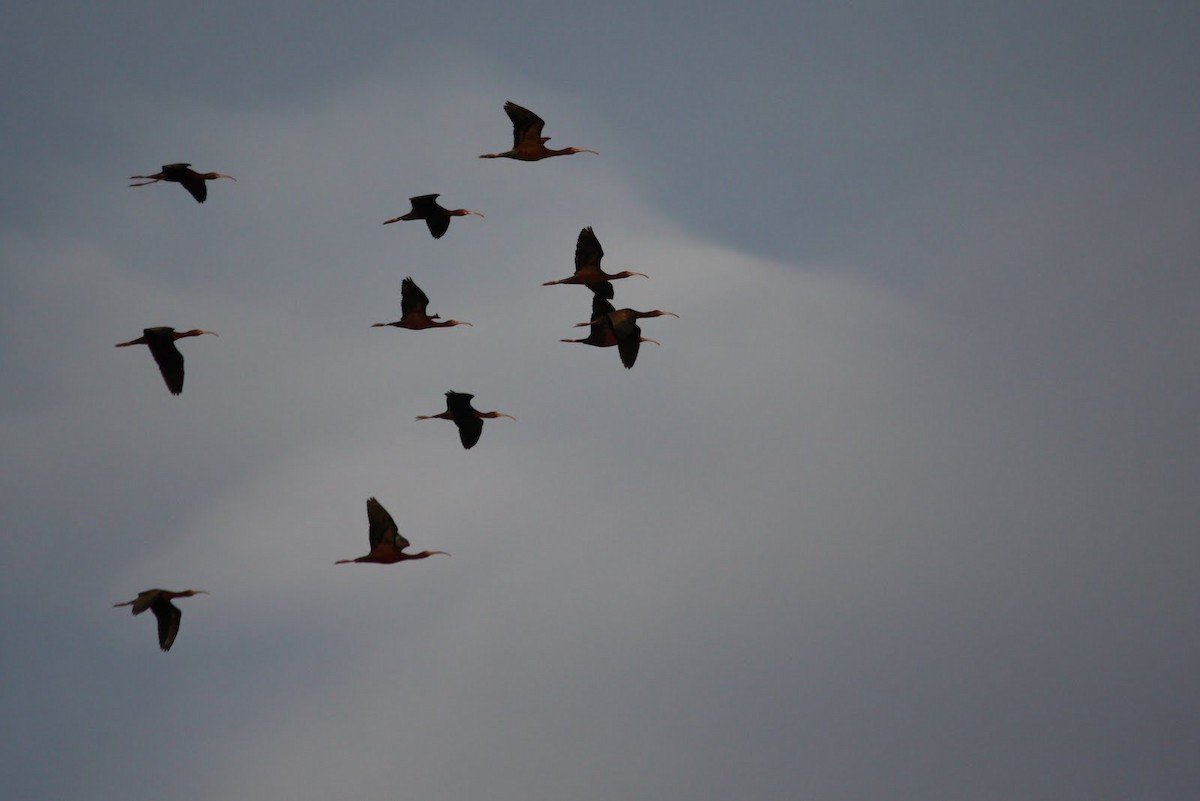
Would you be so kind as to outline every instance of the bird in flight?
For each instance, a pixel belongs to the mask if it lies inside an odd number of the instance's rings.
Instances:
[[[491,419],[506,417],[517,420],[511,415],[496,411],[480,412],[473,408],[471,401],[475,397],[471,394],[456,392],[452,390],[445,393],[447,401],[447,410],[438,414],[417,416],[416,420],[444,419],[453,421],[459,429],[460,439],[465,449],[471,449],[478,441],[482,431],[483,419]]]
[[[480,158],[507,158],[523,161],[536,161],[550,157],[580,153],[598,153],[590,149],[570,147],[559,150],[548,148],[545,143],[551,138],[542,136],[545,121],[536,114],[508,100],[503,107],[513,124],[513,148],[505,152],[481,155]]]
[[[150,589],[139,593],[136,599],[115,604],[114,607],[131,606],[132,615],[139,615],[149,609],[157,619],[158,639],[161,651],[169,651],[178,633],[182,615],[180,610],[170,602],[174,599],[209,593],[202,590],[188,590],[177,592],[161,589]]]
[[[619,314],[609,301],[597,295],[593,297],[593,308],[592,321],[581,325],[590,325],[589,336],[579,339],[564,339],[560,341],[586,344],[597,347],[617,347],[622,363],[629,370],[636,361],[641,342],[650,342],[659,346],[658,341],[641,336],[641,331],[634,318]]]
[[[607,299],[613,298],[614,291],[610,281],[635,276],[648,277],[644,274],[639,272],[624,271],[614,274],[605,273],[600,266],[604,252],[591,226],[582,229],[577,239],[575,258],[575,273],[567,278],[543,282],[543,286],[562,284],[583,284],[598,296]]]
[[[236,181],[233,176],[215,172],[199,173],[191,169],[191,163],[175,163],[163,165],[159,173],[152,175],[141,175],[131,176],[131,180],[144,179],[141,183],[133,183],[128,186],[143,186],[161,181],[180,183],[199,203],[204,203],[207,197],[207,188],[206,181],[226,178]]]
[[[196,329],[184,332],[178,332],[172,327],[160,326],[143,329],[143,336],[133,340],[116,344],[115,347],[124,347],[143,344],[148,346],[168,388],[173,395],[178,395],[182,392],[184,381],[184,358],[174,343],[178,339],[208,334],[217,335],[212,331]]]
[[[431,194],[409,198],[413,209],[404,215],[384,221],[385,225],[400,221],[425,220],[429,231],[435,239],[439,239],[447,232],[451,217],[458,216],[475,215],[483,217],[482,213],[465,209],[446,209],[436,202],[440,194]]]
[[[402,552],[412,544],[399,533],[393,518],[375,498],[371,497],[367,500],[370,552],[366,555],[353,559],[338,560],[334,564],[359,563],[394,564],[402,561],[424,559],[436,554],[450,555],[441,551],[424,551],[417,553]]]
[[[400,320],[388,323],[376,323],[371,327],[385,327],[389,326],[414,330],[462,325],[473,325],[468,322],[453,319],[442,321],[437,314],[427,315],[427,307],[430,299],[415,283],[411,277],[407,277],[402,281],[401,292],[401,304],[402,316]]]

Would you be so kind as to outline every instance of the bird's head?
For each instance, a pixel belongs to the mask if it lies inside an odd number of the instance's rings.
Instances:
[[[433,555],[451,555],[447,552],[439,551],[425,551],[420,554],[426,558]]]

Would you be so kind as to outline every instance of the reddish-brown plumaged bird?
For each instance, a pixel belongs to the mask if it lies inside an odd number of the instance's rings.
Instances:
[[[161,181],[180,183],[199,203],[205,202],[207,195],[206,181],[226,178],[237,181],[233,176],[215,172],[199,173],[191,169],[191,163],[175,163],[163,165],[159,173],[152,175],[141,175],[131,176],[131,180],[138,179],[143,179],[141,183],[133,183],[128,186],[143,186]]]
[[[608,319],[615,324],[617,320],[622,320],[629,319],[633,320],[663,316],[672,316],[677,318],[680,316],[672,312],[662,310],[640,311],[628,308],[607,312]],[[590,321],[576,324],[576,327],[590,326],[598,322],[600,318],[595,317]]]
[[[580,153],[598,153],[590,149],[570,147],[559,150],[547,148],[545,143],[551,138],[542,136],[545,121],[536,114],[508,100],[503,107],[513,124],[513,148],[505,152],[481,155],[480,158],[507,158],[524,161],[536,161],[550,157]]]
[[[471,449],[478,441],[482,432],[483,420],[505,417],[516,420],[512,415],[496,411],[480,412],[473,408],[471,401],[475,397],[471,394],[456,392],[452,390],[445,393],[447,400],[447,410],[439,414],[417,416],[416,420],[442,419],[453,421],[458,428],[462,444],[465,449]]]
[[[441,551],[425,551],[417,553],[403,553],[404,549],[410,547],[410,542],[400,534],[392,517],[373,496],[366,501],[369,521],[369,531],[370,551],[367,555],[352,559],[338,560],[334,564],[359,563],[393,564],[404,561],[422,559],[438,554],[450,555]]]
[[[143,336],[133,340],[116,344],[115,347],[124,347],[143,344],[148,346],[168,388],[173,395],[178,395],[182,392],[184,381],[184,358],[174,343],[177,339],[208,334],[217,335],[212,331],[196,329],[184,332],[178,332],[172,327],[160,326],[143,329]]]
[[[401,221],[424,220],[430,232],[435,239],[439,239],[447,232],[451,217],[458,216],[475,215],[483,217],[482,213],[465,209],[446,209],[436,202],[440,194],[430,194],[410,198],[413,210],[401,216],[384,221],[385,225]]]
[[[131,606],[132,615],[139,615],[149,609],[157,619],[158,639],[162,651],[169,651],[178,633],[181,619],[181,611],[171,603],[172,599],[209,593],[201,590],[188,590],[177,592],[161,589],[150,589],[139,593],[137,597],[130,601],[114,604],[114,607]]]
[[[563,342],[575,342],[600,347],[608,347],[617,346],[622,363],[628,370],[635,362],[642,342],[650,342],[659,346],[658,341],[641,336],[640,328],[632,317],[619,317],[615,323],[612,316],[617,313],[610,302],[599,296],[594,296],[592,322],[582,325],[590,325],[589,335],[581,339],[562,339]]]
[[[590,226],[582,229],[577,239],[575,258],[575,273],[568,278],[544,282],[543,286],[562,284],[583,284],[600,297],[610,299],[615,295],[610,281],[635,276],[648,277],[644,274],[639,272],[624,271],[614,274],[605,273],[600,266],[604,253],[593,230]]]
[[[376,323],[371,327],[385,327],[389,326],[414,330],[462,325],[471,326],[471,323],[452,319],[443,321],[439,319],[439,314],[427,315],[427,308],[430,298],[417,286],[411,277],[406,277],[402,282],[401,306],[402,316],[400,320],[388,323]]]

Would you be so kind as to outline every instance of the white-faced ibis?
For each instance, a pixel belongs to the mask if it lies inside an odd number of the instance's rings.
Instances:
[[[462,444],[465,449],[471,449],[478,441],[482,432],[483,420],[505,417],[516,420],[512,415],[495,411],[487,412],[480,412],[473,408],[471,401],[474,395],[452,391],[445,392],[447,400],[447,410],[439,414],[417,416],[416,420],[441,419],[453,421],[458,428]]]
[[[160,326],[143,329],[143,336],[127,342],[117,343],[114,347],[124,347],[143,344],[148,346],[167,386],[172,394],[177,395],[181,393],[184,382],[184,358],[175,345],[175,340],[206,334],[216,335],[215,332],[196,329],[184,332],[178,332],[172,327]]]
[[[513,125],[513,148],[506,152],[480,155],[480,158],[507,158],[524,161],[536,161],[550,157],[580,153],[598,153],[594,150],[570,147],[559,150],[547,148],[545,144],[551,138],[541,136],[546,121],[531,111],[509,101],[503,106]]]
[[[237,181],[233,176],[215,172],[199,173],[191,169],[190,163],[163,164],[160,172],[153,175],[143,175],[131,176],[131,180],[136,179],[145,179],[140,183],[129,184],[131,187],[142,186],[161,181],[174,182],[180,183],[199,203],[205,202],[207,195],[206,181],[226,178]]]
[[[677,318],[680,316],[672,312],[662,310],[640,311],[628,308],[606,312],[609,320],[614,323],[619,320],[632,319],[632,320],[662,316],[673,316]],[[589,326],[597,322],[600,318],[594,317],[590,322],[577,323],[575,327]]]
[[[191,589],[178,592],[160,589],[150,589],[139,593],[137,597],[130,601],[114,604],[114,607],[131,606],[132,615],[139,615],[149,609],[157,619],[158,639],[162,651],[169,651],[178,633],[181,619],[181,611],[170,602],[175,598],[190,597],[199,594],[209,594],[205,591]]]
[[[367,500],[369,527],[370,552],[366,555],[353,559],[339,560],[334,564],[359,563],[394,564],[402,561],[424,559],[436,554],[450,555],[441,551],[425,551],[417,553],[403,553],[404,549],[410,547],[410,542],[400,534],[392,517],[373,496]]]
[[[430,194],[409,198],[413,210],[401,216],[386,221],[382,224],[390,224],[400,221],[425,220],[430,232],[435,239],[439,239],[447,232],[451,217],[458,216],[475,215],[483,217],[482,213],[465,209],[446,209],[436,202],[440,194]]]
[[[599,347],[608,347],[617,346],[622,363],[628,370],[635,362],[642,342],[660,343],[655,340],[642,337],[640,328],[632,317],[621,317],[615,323],[612,316],[616,313],[611,303],[599,296],[594,296],[592,322],[583,325],[590,325],[589,335],[581,339],[564,339],[560,341],[581,343]]]
[[[614,274],[606,274],[600,267],[604,252],[590,225],[582,229],[577,239],[575,258],[575,273],[568,278],[544,282],[543,286],[562,284],[584,284],[597,295],[610,300],[614,294],[610,281],[633,276],[648,277],[644,274],[639,272],[624,271]]]
[[[439,315],[427,315],[427,308],[430,298],[417,286],[411,277],[406,277],[402,282],[401,306],[402,316],[400,320],[388,323],[376,323],[371,327],[385,327],[389,326],[414,330],[462,325],[471,325],[471,323],[452,319],[443,321],[439,319]]]

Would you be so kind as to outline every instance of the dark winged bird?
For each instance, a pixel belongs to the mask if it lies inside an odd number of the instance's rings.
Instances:
[[[605,273],[600,266],[604,253],[590,225],[582,229],[577,239],[575,258],[575,273],[567,278],[543,282],[543,286],[562,284],[583,284],[599,296],[610,300],[614,295],[614,291],[610,281],[634,276],[648,277],[644,274],[639,272],[624,271],[614,274]]]
[[[517,420],[511,415],[496,411],[480,412],[473,408],[471,401],[475,397],[471,394],[449,391],[445,393],[447,401],[447,410],[438,414],[417,416],[416,420],[441,419],[453,421],[458,428],[462,444],[465,449],[471,449],[478,441],[482,431],[483,419],[491,419],[506,417]]]
[[[216,335],[215,332],[196,329],[184,332],[178,332],[172,327],[161,326],[144,329],[143,336],[133,340],[116,344],[115,347],[124,347],[143,344],[148,346],[167,386],[172,394],[177,395],[181,393],[184,382],[184,358],[174,343],[177,339],[208,334]]]
[[[558,150],[547,148],[545,143],[551,138],[542,136],[545,121],[531,111],[509,101],[504,104],[504,109],[512,122],[513,128],[513,148],[505,152],[481,155],[480,158],[507,158],[524,161],[537,161],[548,157],[582,153],[597,153],[593,150],[571,147]]]
[[[160,589],[150,589],[139,593],[137,597],[130,601],[114,604],[114,607],[131,606],[132,615],[139,615],[149,609],[157,619],[158,639],[162,651],[169,651],[178,633],[181,619],[181,611],[170,602],[175,598],[190,597],[199,594],[208,594],[205,590],[188,590],[177,592]]]
[[[458,216],[475,215],[483,217],[481,213],[465,209],[446,209],[436,202],[440,194],[430,194],[410,198],[412,210],[401,216],[384,221],[385,225],[400,221],[425,220],[430,232],[435,239],[439,239],[447,232],[451,217]]]
[[[237,181],[233,176],[215,172],[199,173],[191,169],[190,163],[175,163],[163,165],[159,173],[152,175],[143,175],[131,176],[131,180],[136,179],[146,179],[139,183],[134,183],[129,186],[143,186],[161,181],[180,183],[199,203],[205,202],[207,195],[206,181],[226,178]]]
[[[389,326],[414,330],[462,325],[471,325],[471,323],[452,319],[442,321],[437,314],[431,315],[427,314],[429,298],[415,283],[411,277],[407,277],[402,281],[401,294],[401,304],[402,316],[400,320],[388,323],[376,323],[371,327],[385,327]]]
[[[425,551],[417,553],[403,553],[404,549],[410,547],[410,542],[400,534],[392,517],[373,496],[367,500],[367,508],[369,523],[370,552],[366,555],[353,559],[339,560],[334,564],[359,563],[394,564],[402,561],[424,559],[437,554],[450,555],[441,551]]]
[[[608,347],[617,346],[622,363],[628,370],[635,362],[642,342],[660,343],[655,340],[642,337],[640,329],[633,318],[619,314],[608,300],[596,295],[593,299],[593,307],[592,322],[580,325],[590,325],[589,336],[581,339],[564,339],[560,341],[581,343],[599,347]]]
[[[672,316],[677,318],[680,316],[672,312],[662,310],[640,311],[629,308],[617,310],[607,311],[610,322],[629,319],[635,320],[645,318],[650,318],[662,316]],[[576,324],[576,327],[588,326],[597,322],[599,318],[593,317],[592,321]]]

